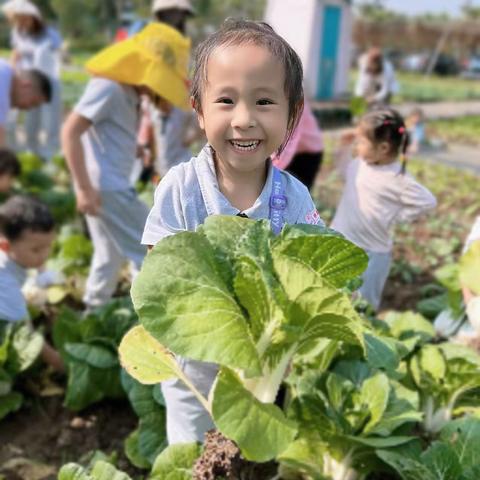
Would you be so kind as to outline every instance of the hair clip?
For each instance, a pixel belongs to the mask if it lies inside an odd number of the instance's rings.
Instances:
[[[405,128],[406,127],[403,126],[399,127],[398,131],[400,134],[404,134],[405,132]]]

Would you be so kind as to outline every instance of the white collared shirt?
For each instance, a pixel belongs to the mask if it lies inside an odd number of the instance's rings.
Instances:
[[[266,182],[260,195],[252,206],[242,212],[235,208],[222,193],[219,188],[210,147],[206,145],[197,157],[193,157],[190,161],[172,168],[162,180],[156,189],[154,203],[147,220],[142,239],[142,244],[153,245],[166,236],[184,231],[195,231],[205,220],[209,215],[237,215],[241,213],[252,219],[268,219],[270,212],[270,199],[273,183],[273,167],[270,162]],[[323,225],[323,221],[319,217],[308,190],[302,183],[286,172],[281,172],[283,187],[283,193],[287,198],[287,204],[284,214],[284,221],[288,224],[294,224],[305,223]]]

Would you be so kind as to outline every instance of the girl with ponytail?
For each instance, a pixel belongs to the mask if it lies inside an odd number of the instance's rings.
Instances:
[[[342,138],[338,164],[345,181],[344,191],[331,226],[357,245],[366,250],[369,256],[369,265],[363,275],[363,284],[360,290],[361,295],[376,309],[380,306],[383,288],[389,273],[392,255],[394,224],[404,222],[411,222],[436,206],[436,199],[430,191],[415,180],[406,170],[407,160],[406,153],[409,142],[408,133],[402,116],[393,109],[385,108],[369,112],[361,119],[356,130],[347,133]]]

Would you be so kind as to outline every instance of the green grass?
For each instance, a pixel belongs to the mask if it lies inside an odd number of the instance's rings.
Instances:
[[[480,145],[480,116],[466,116],[453,119],[436,120],[428,123],[428,128],[429,136],[434,137],[438,137],[448,142],[462,143],[472,145]]]
[[[476,99],[480,100],[480,82],[476,81],[468,80],[456,77],[426,76],[422,74],[402,72],[396,71],[397,79],[400,85],[400,93],[394,97],[394,103],[399,103],[407,101],[420,102],[451,101],[462,101]],[[357,71],[353,70],[351,73],[350,91],[353,92]]]
[[[452,77],[426,76],[412,73],[398,72],[397,77],[401,87],[401,93],[396,97],[396,101],[416,101],[420,102],[449,100],[454,101],[459,101],[473,99],[480,99],[480,82],[476,81],[468,80],[457,77]]]

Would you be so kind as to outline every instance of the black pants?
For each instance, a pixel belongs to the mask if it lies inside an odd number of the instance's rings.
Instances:
[[[306,186],[310,190],[315,179],[316,175],[320,168],[323,158],[323,152],[316,152],[312,153],[299,153],[294,156],[290,164],[286,169],[286,171],[292,174]]]

